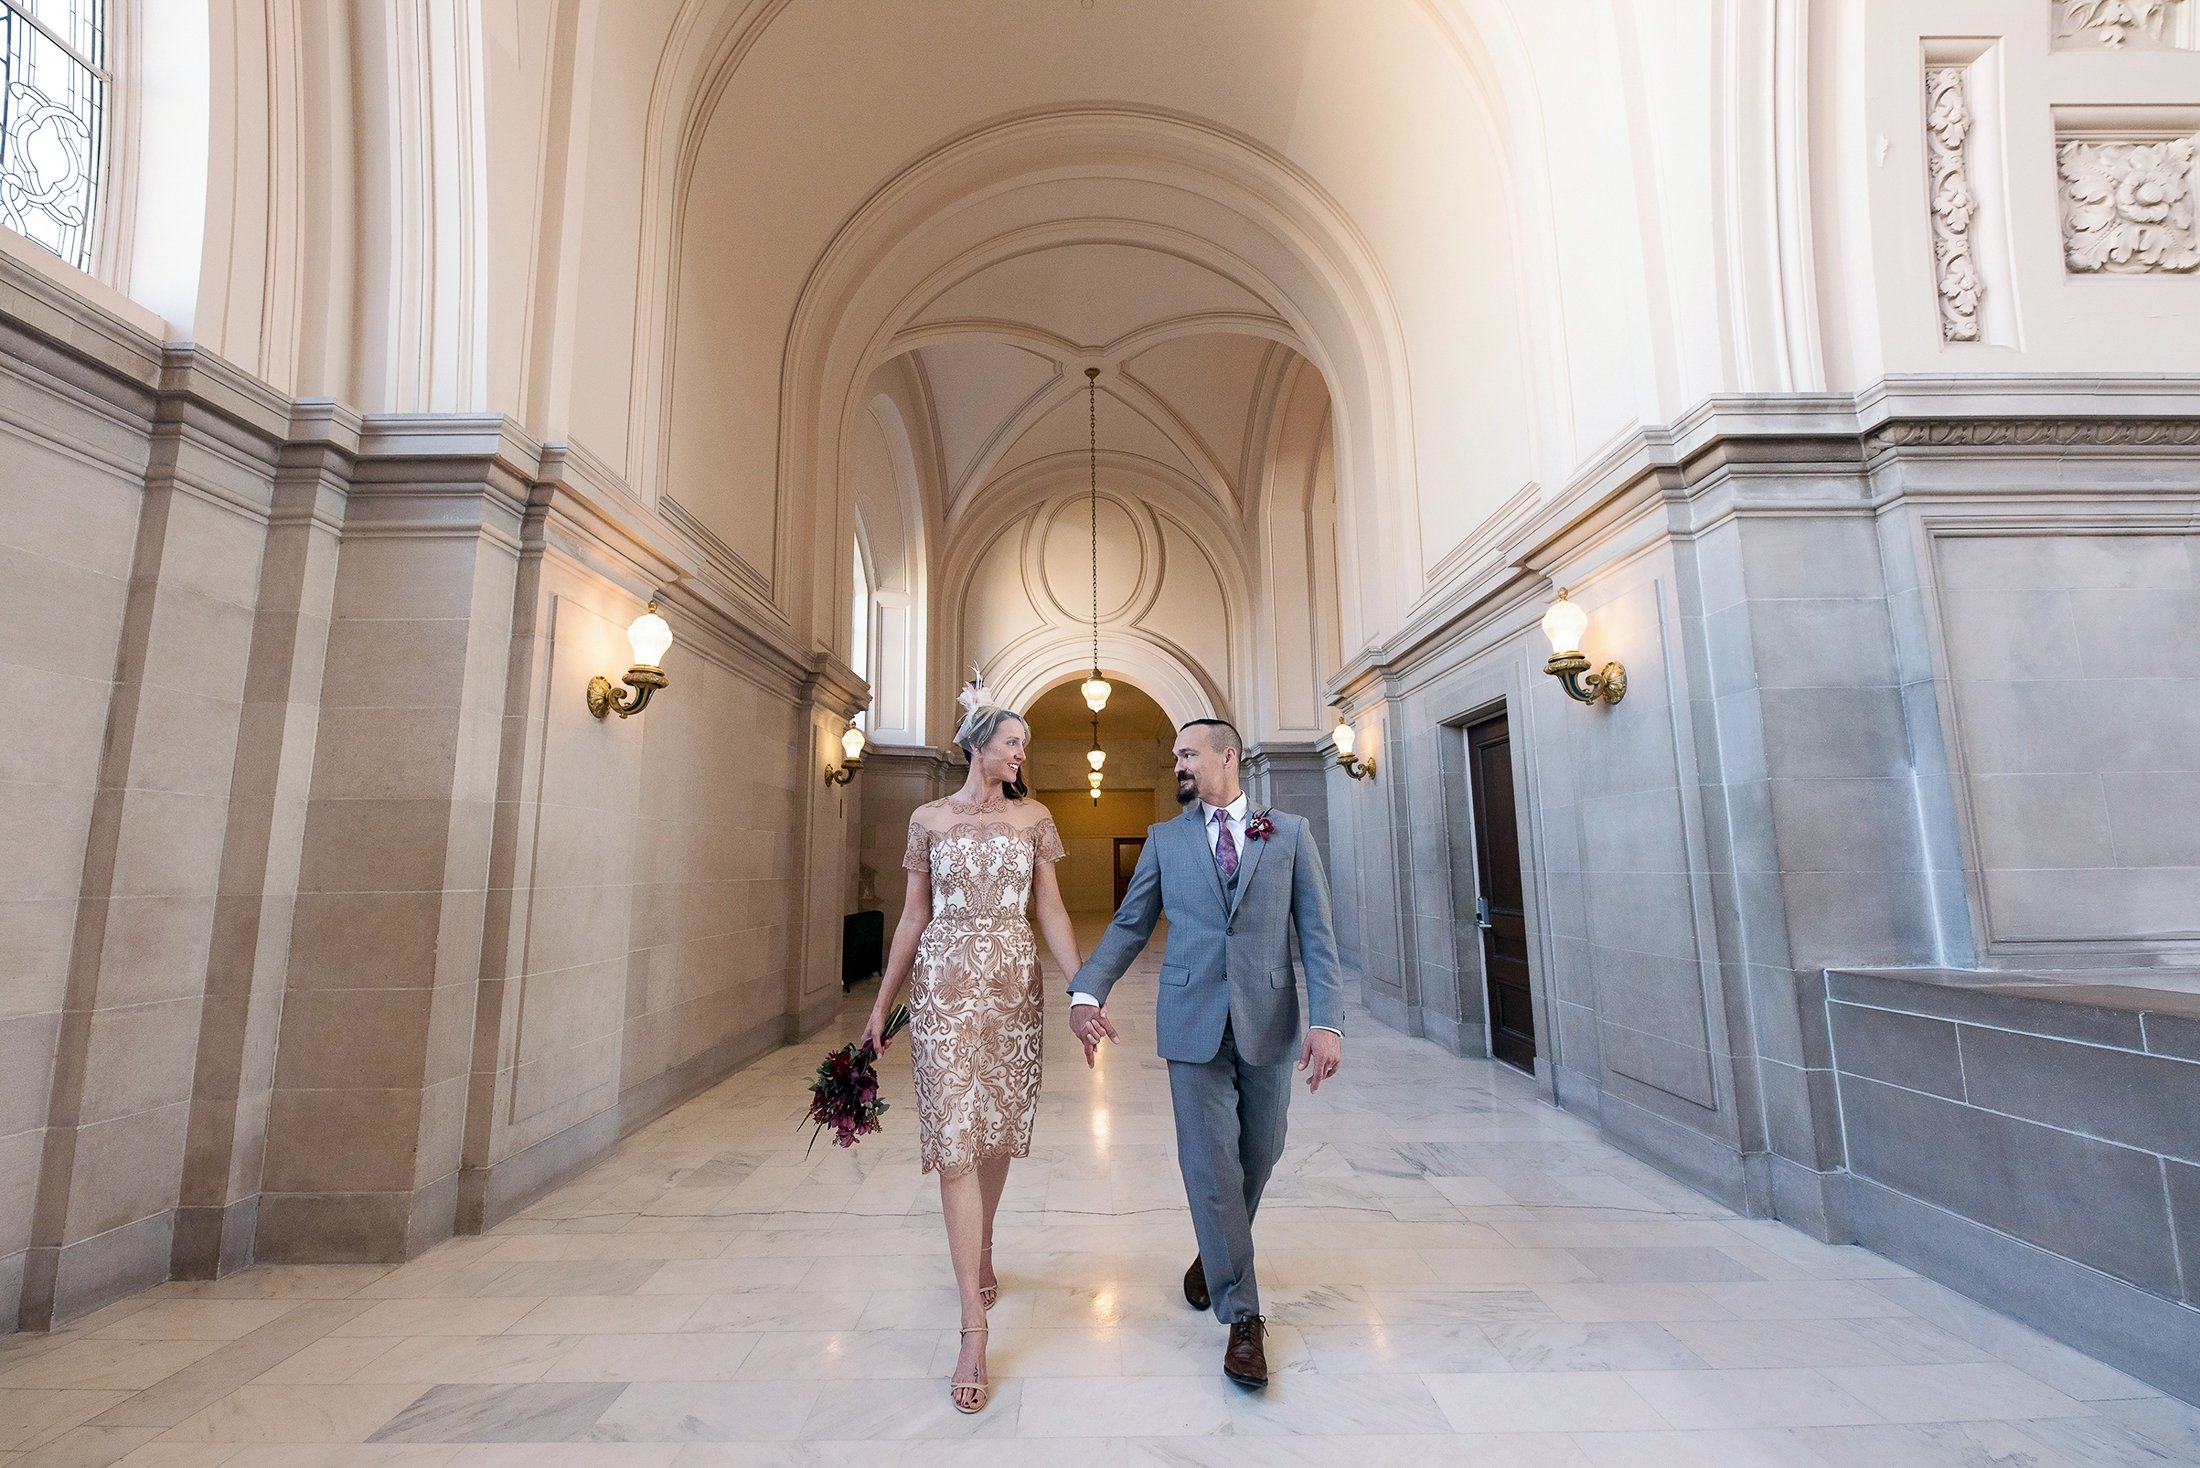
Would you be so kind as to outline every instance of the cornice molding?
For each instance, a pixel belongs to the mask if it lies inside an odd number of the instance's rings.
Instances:
[[[1515,500],[1491,519],[1500,532],[1480,538],[1468,572],[1427,596],[1395,635],[1350,657],[1325,691],[1356,706],[1389,690],[1447,649],[1544,596],[1567,563],[1626,534],[1690,536],[1728,514],[1785,513],[1811,507],[1774,494],[1755,504],[1737,481],[1853,477],[1857,511],[1936,494],[1932,485],[1900,484],[1891,497],[1873,498],[1872,476],[1899,459],[1993,455],[2018,460],[2045,450],[2056,457],[2097,450],[2101,459],[2183,457],[2200,448],[2200,377],[1979,374],[1888,377],[1857,393],[1710,397],[1670,426],[1641,427],[1617,440],[1562,491],[1525,514]]]

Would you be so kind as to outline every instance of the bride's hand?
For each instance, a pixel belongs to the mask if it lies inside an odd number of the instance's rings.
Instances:
[[[885,1020],[874,1010],[867,1020],[865,1027],[857,1043],[859,1049],[867,1045],[877,1054],[883,1054],[890,1044],[883,1034]]]

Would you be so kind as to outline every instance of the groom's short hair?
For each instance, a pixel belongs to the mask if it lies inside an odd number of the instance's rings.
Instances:
[[[1229,750],[1243,751],[1242,739],[1236,727],[1224,719],[1203,718],[1190,721],[1180,727],[1179,732],[1195,728],[1211,729],[1219,732],[1209,736],[1213,748],[1218,752]]]

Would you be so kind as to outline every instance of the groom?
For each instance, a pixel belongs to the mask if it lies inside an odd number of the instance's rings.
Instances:
[[[1242,1386],[1265,1386],[1268,1376],[1250,1229],[1266,1183],[1284,1147],[1293,1045],[1311,1091],[1340,1068],[1342,990],[1325,875],[1306,821],[1292,814],[1251,810],[1240,784],[1241,740],[1234,726],[1203,718],[1179,729],[1174,765],[1183,817],[1153,827],[1114,921],[1072,984],[1070,1022],[1091,1064],[1100,1040],[1118,1038],[1103,1003],[1165,913],[1172,925],[1161,969],[1157,1025],[1159,1055],[1168,1061],[1179,1156],[1200,1253],[1184,1276],[1185,1297],[1230,1327],[1223,1372]],[[1297,933],[1313,1023],[1303,1034],[1288,939]]]

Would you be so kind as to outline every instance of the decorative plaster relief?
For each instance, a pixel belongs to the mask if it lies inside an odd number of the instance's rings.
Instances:
[[[1969,230],[1978,208],[1968,177],[1964,148],[1973,121],[1965,89],[1965,67],[1930,67],[1926,70],[1928,154],[1933,243],[1942,341],[1975,342],[1981,338],[1978,311],[1983,289],[1972,258]]]
[[[2189,136],[2153,141],[2064,138],[2058,145],[2066,265],[2070,272],[2140,274],[2200,269],[2200,236],[2196,236],[2192,191],[2196,140]]]
[[[1883,424],[1865,435],[1863,449],[1867,460],[1886,450],[1902,448],[2051,447],[2187,447],[2200,445],[2200,421],[2187,418],[2071,418],[2067,419],[1972,419],[1933,421],[1912,420]]]
[[[2153,49],[2190,43],[2180,39],[2189,19],[2183,0],[2055,0],[2058,17],[2055,39],[2056,49],[2081,49],[2097,45],[2109,48]]]

